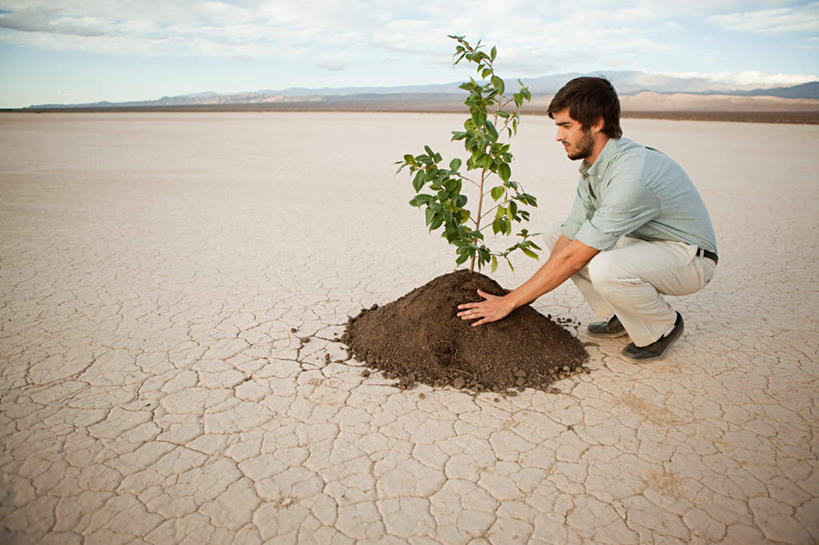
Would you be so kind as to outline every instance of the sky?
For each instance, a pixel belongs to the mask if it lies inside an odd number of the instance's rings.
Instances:
[[[161,2],[137,0],[0,0],[0,108],[17,108],[35,104],[141,100],[208,91],[225,93],[307,87],[393,86],[461,81],[470,72],[465,68],[451,66],[454,43],[446,35],[457,34],[498,47],[497,72],[505,78],[532,77],[566,72],[595,73],[623,70],[706,78],[744,88],[786,86],[819,80],[819,1],[705,0],[528,0],[250,0],[218,1],[166,0]]]

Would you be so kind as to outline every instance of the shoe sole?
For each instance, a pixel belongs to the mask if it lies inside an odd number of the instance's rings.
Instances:
[[[587,330],[587,334],[592,337],[599,338],[616,338],[626,336],[629,334],[624,330],[619,332],[613,333],[597,333]]]
[[[638,364],[660,360],[664,358],[667,352],[667,350],[661,354],[653,357],[640,359],[636,359],[622,353],[620,354],[621,358],[628,361],[632,363]]]

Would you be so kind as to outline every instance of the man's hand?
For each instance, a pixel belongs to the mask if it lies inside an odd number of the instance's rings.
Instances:
[[[486,300],[458,305],[457,316],[464,320],[480,320],[470,325],[477,326],[502,319],[519,307],[532,302],[540,296],[553,290],[587,264],[587,263],[601,251],[576,240],[571,241],[562,235],[554,246],[547,262],[523,285],[504,296],[496,296],[478,290],[478,294]]]
[[[477,290],[478,295],[484,299],[484,301],[469,303],[458,305],[459,312],[456,315],[463,320],[472,320],[479,319],[479,321],[472,323],[472,327],[478,326],[487,323],[497,321],[505,317],[515,309],[515,305],[510,301],[508,297],[491,295],[481,290]]]

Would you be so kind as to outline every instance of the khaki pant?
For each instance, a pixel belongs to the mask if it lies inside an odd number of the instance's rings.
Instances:
[[[582,269],[572,276],[573,281],[595,313],[602,319],[608,319],[615,313],[637,347],[645,346],[659,339],[675,322],[676,313],[661,295],[687,295],[698,291],[707,285],[713,277],[716,265],[711,259],[697,256],[698,247],[686,243],[667,241],[646,241],[627,236],[621,238],[614,249],[600,252]],[[559,224],[555,224],[544,236],[550,251],[561,235]]]

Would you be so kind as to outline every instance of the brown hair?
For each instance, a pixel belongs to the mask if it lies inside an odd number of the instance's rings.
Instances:
[[[554,118],[555,113],[568,108],[570,117],[579,122],[584,130],[588,130],[601,116],[604,121],[603,132],[611,138],[618,138],[623,135],[619,124],[620,110],[620,104],[617,94],[610,82],[602,77],[579,77],[570,81],[561,88],[553,98],[548,107],[547,112],[550,118]]]

